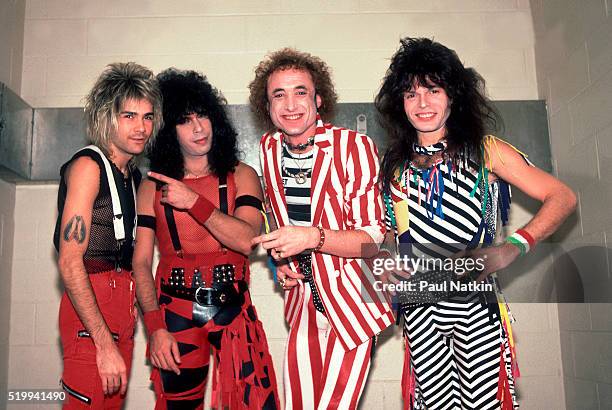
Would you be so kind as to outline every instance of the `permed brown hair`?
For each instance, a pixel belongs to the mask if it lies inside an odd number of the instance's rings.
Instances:
[[[337,97],[331,77],[331,70],[321,59],[308,53],[302,52],[292,48],[283,48],[266,56],[255,69],[255,78],[249,85],[250,94],[249,99],[251,109],[260,125],[268,131],[276,128],[270,118],[268,109],[269,105],[267,93],[267,84],[269,76],[279,70],[295,69],[304,70],[310,73],[314,84],[316,94],[320,96],[321,102],[318,112],[324,122],[329,122],[333,117],[335,112]]]

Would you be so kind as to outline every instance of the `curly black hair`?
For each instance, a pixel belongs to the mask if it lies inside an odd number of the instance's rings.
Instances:
[[[268,107],[267,83],[270,76],[276,71],[290,69],[297,69],[306,71],[311,75],[314,85],[316,94],[321,97],[321,105],[317,111],[323,121],[327,122],[333,119],[335,113],[337,98],[331,76],[331,70],[327,64],[319,58],[308,53],[291,48],[283,48],[267,55],[255,69],[255,77],[249,85],[250,92],[249,101],[256,120],[267,131],[273,130],[275,127],[270,118]]]
[[[208,154],[208,160],[211,172],[217,176],[221,176],[234,171],[239,161],[239,152],[237,146],[237,133],[229,120],[225,107],[227,102],[220,92],[210,84],[205,76],[195,71],[170,68],[158,74],[157,77],[163,98],[163,113],[164,125],[148,153],[151,170],[179,180],[184,177],[184,161],[176,134],[176,125],[184,122],[186,116],[194,113],[204,115],[211,121],[213,138],[211,148]]]
[[[403,103],[404,93],[414,85],[429,86],[433,83],[445,90],[449,98],[451,112],[446,124],[448,148],[447,152],[456,159],[464,156],[473,160],[478,164],[482,163],[481,144],[487,130],[492,131],[502,124],[501,119],[485,92],[485,81],[474,69],[464,67],[456,52],[439,43],[426,38],[403,38],[399,49],[393,56],[380,90],[375,99],[375,105],[379,113],[379,120],[388,133],[390,141],[381,165],[381,177],[383,181],[383,188],[387,190],[394,173],[401,163],[413,156],[412,144],[418,142],[417,131],[407,119]]]

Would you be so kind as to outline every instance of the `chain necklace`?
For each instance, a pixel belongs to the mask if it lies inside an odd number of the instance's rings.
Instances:
[[[294,178],[295,182],[300,185],[305,184],[308,178],[311,178],[312,174],[312,168],[304,169],[302,165],[295,157],[291,156],[297,166],[298,166],[299,170],[296,174],[292,173],[286,168],[285,164],[285,160],[286,154],[290,155],[286,149],[281,158],[281,167],[283,172],[290,177]]]

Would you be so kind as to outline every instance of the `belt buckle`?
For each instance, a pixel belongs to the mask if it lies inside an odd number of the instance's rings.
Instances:
[[[196,290],[195,295],[195,299],[196,303],[197,303],[202,306],[207,306],[207,305],[203,303],[200,299],[200,291],[203,289],[207,289],[203,287],[198,287]]]

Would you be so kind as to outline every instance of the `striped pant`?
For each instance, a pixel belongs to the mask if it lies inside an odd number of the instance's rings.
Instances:
[[[365,343],[350,351],[346,352],[332,329],[325,315],[315,310],[309,285],[305,283],[300,291],[304,292],[301,307],[295,322],[290,330],[285,356],[284,369],[285,409],[355,409],[363,390],[370,366],[373,340]]]
[[[500,409],[500,402],[497,397],[500,378],[500,368],[503,362],[502,372],[506,372],[514,402],[514,385],[511,375],[508,343],[499,316],[494,307],[478,302],[478,296],[473,295],[466,302],[457,298],[431,305],[406,308],[404,315],[404,329],[408,342],[415,381],[413,409]]]

